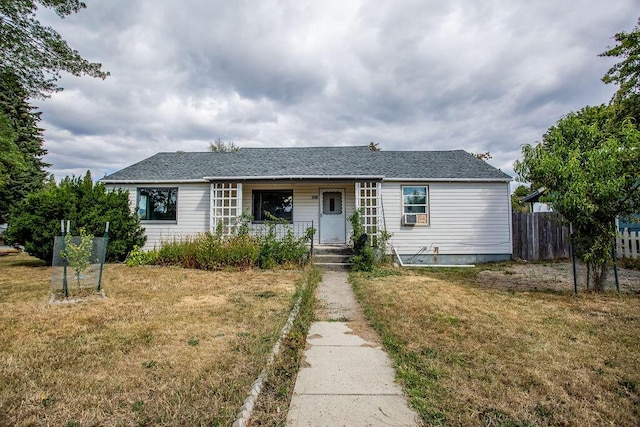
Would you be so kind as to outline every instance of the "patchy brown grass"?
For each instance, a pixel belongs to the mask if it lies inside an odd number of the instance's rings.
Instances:
[[[14,425],[228,425],[235,417],[251,385],[261,370],[293,303],[292,297],[304,273],[298,271],[280,271],[208,272],[175,268],[106,265],[104,287],[108,299],[93,299],[73,304],[48,304],[50,269],[25,254],[0,258],[0,421]]]
[[[318,284],[322,278],[320,270],[316,267],[312,267],[307,274],[307,284],[301,294],[301,302],[299,311],[290,331],[281,343],[280,352],[273,363],[269,368],[263,389],[256,403],[252,416],[249,421],[249,426],[281,426],[285,425],[289,407],[299,368],[303,360],[303,355],[306,344],[306,338],[311,323],[314,319],[315,293]]]
[[[620,425],[637,426],[640,418],[640,298],[637,294],[585,293],[574,296],[569,292],[514,291],[486,287],[476,283],[481,268],[462,271],[458,269],[431,271],[392,271],[375,275],[355,274],[350,276],[367,314],[381,334],[386,347],[396,362],[398,378],[426,425]]]

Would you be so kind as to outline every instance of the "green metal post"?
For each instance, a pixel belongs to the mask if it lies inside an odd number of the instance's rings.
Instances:
[[[103,269],[104,264],[108,245],[108,239],[109,223],[107,220],[104,235],[104,248],[100,261],[101,261],[100,266],[99,274],[97,291],[100,292],[101,290],[101,285]]]
[[[590,267],[591,263],[589,262],[587,262],[586,267],[587,265],[586,280],[586,287],[587,291],[589,291],[590,273]]]
[[[614,239],[612,247],[612,253],[614,272],[616,288],[616,289],[618,293],[620,292],[619,281],[617,266],[616,245],[616,239],[614,236]]]
[[[68,296],[68,289],[67,268],[67,263],[68,263],[66,255],[63,258],[63,294],[66,299]],[[66,233],[65,231],[64,220],[61,221],[62,235],[62,252],[64,252],[66,248],[65,237],[69,231],[70,225],[69,219],[66,224]]]
[[[574,290],[574,294],[577,294],[577,282],[576,261],[576,257],[575,250],[573,242],[573,233],[572,224],[570,224],[570,247],[572,260],[573,274]]]

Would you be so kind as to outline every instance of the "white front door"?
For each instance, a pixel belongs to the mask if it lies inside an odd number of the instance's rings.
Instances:
[[[346,243],[346,231],[344,189],[320,189],[320,236],[319,240],[321,244],[342,244]]]

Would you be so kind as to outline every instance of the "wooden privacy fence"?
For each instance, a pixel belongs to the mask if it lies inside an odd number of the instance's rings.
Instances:
[[[517,258],[527,260],[550,260],[570,257],[570,242],[569,227],[562,225],[562,218],[558,213],[552,212],[546,212],[544,213],[512,213],[512,219],[513,241],[513,258]]]
[[[622,257],[631,258],[640,258],[640,237],[637,231],[629,231],[629,229],[625,229],[622,233],[620,233],[616,239],[616,243],[617,257],[622,258]]]

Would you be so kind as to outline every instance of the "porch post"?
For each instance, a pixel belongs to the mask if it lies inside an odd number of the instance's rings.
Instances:
[[[242,183],[226,182],[211,183],[210,218],[210,232],[214,233],[218,231],[218,227],[221,226],[223,235],[231,235],[236,225],[236,219],[242,212]]]
[[[386,231],[386,223],[384,214],[384,210],[382,196],[382,182],[377,180],[376,185],[376,196],[377,216],[377,220],[378,232],[382,231]]]
[[[362,216],[363,225],[366,233],[370,236],[369,242],[374,245],[379,237],[381,229],[384,229],[383,224],[383,218],[381,192],[381,182],[375,181],[366,181],[364,182],[356,182],[356,209],[363,209]]]
[[[214,211],[215,207],[214,203],[215,203],[216,198],[214,194],[215,190],[214,182],[210,182],[210,195],[209,218],[209,233],[213,234],[215,230],[216,223]]]

